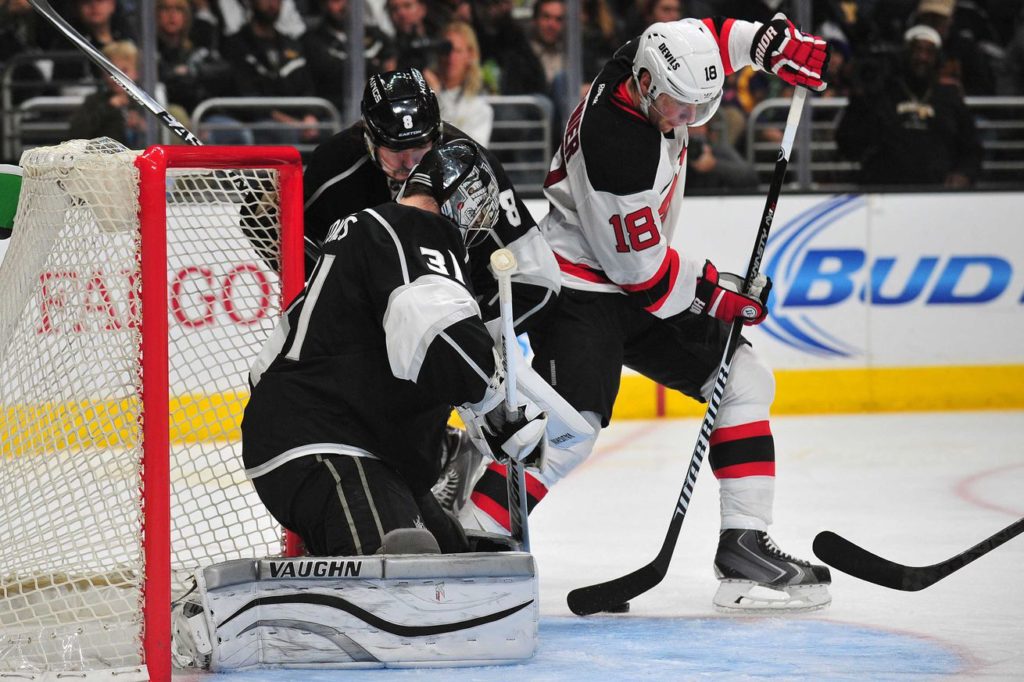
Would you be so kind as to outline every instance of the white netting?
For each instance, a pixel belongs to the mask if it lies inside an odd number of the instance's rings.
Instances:
[[[143,522],[140,336],[141,317],[137,155],[108,140],[78,141],[27,152],[22,160],[25,173],[17,223],[0,274],[0,651],[0,673],[122,668],[141,664],[143,550],[140,530]],[[232,558],[266,556],[280,551],[280,532],[242,474],[238,423],[248,392],[246,371],[281,310],[280,279],[264,259],[277,257],[277,225],[259,231],[266,239],[257,249],[239,226],[242,212],[264,214],[266,207],[242,206],[255,197],[235,190],[238,173],[197,169],[169,170],[167,182],[169,331],[172,551],[176,590],[194,567]],[[276,170],[244,171],[250,185],[276,190]],[[267,202],[277,194],[257,192]]]

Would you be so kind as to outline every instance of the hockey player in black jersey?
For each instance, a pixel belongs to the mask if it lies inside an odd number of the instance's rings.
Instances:
[[[721,18],[657,23],[618,50],[593,82],[588,95],[572,113],[544,186],[552,210],[541,221],[541,230],[554,251],[562,273],[562,292],[554,310],[531,332],[535,369],[599,431],[610,419],[623,365],[701,402],[710,394],[730,323],[736,319],[755,325],[767,316],[768,282],[744,294],[699,253],[687,253],[685,235],[714,225],[694,225],[687,215],[683,194],[689,126],[704,125],[719,108],[725,76],[745,66],[771,71],[790,84],[823,90],[829,48],[823,40],[802,33],[780,13],[766,24]],[[709,462],[721,486],[721,533],[714,568],[721,581],[714,605],[726,610],[803,610],[828,605],[829,570],[781,553],[767,534],[773,507],[775,457],[768,413],[775,389],[773,376],[747,344],[737,349],[710,442]],[[460,516],[465,526],[498,531],[507,503],[502,470],[490,466],[478,482]],[[527,468],[527,487],[532,503],[539,502],[553,485],[590,455],[593,439],[568,449],[552,450],[540,468]]]
[[[304,213],[306,238],[315,243],[322,242],[336,218],[393,199],[412,168],[433,145],[455,139],[470,139],[468,135],[441,120],[437,99],[417,69],[411,68],[374,75],[368,80],[361,104],[362,117],[360,121],[330,138],[315,150],[304,172]],[[509,248],[516,255],[519,271],[512,279],[516,330],[527,331],[530,325],[557,296],[560,286],[560,278],[556,262],[531,216],[495,156],[485,149],[484,154],[497,179],[500,210],[494,229],[478,243],[469,247],[469,269],[466,275],[471,279],[486,321],[498,317],[495,280],[487,269],[491,252],[499,248]],[[314,261],[307,257],[307,275]]]
[[[360,121],[330,138],[316,149],[304,172],[306,262],[307,276],[316,258],[309,255],[317,251],[337,218],[394,199],[410,170],[434,144],[455,139],[470,139],[463,132],[441,120],[438,101],[417,69],[409,68],[370,76],[363,92]],[[485,322],[498,318],[496,282],[487,268],[491,252],[504,246],[516,255],[518,271],[512,278],[513,307],[516,331],[525,332],[550,308],[559,292],[561,278],[555,258],[540,233],[538,227],[494,155],[484,149],[485,156],[496,177],[500,210],[493,230],[469,248],[469,261],[465,273],[472,285]],[[444,442],[445,472],[435,491],[446,507],[456,512],[468,494],[468,486],[481,461],[461,429],[451,428]]]
[[[505,418],[503,378],[495,364],[494,342],[485,327],[469,279],[466,246],[487,237],[501,211],[495,174],[475,144],[464,140],[441,144],[423,156],[394,201],[336,218],[323,238],[322,251],[301,294],[291,305],[252,369],[253,390],[242,423],[244,465],[262,501],[282,525],[298,534],[312,555],[354,555],[374,553],[401,529],[427,528],[445,553],[466,550],[466,542],[456,518],[446,514],[430,492],[441,468],[441,442],[452,406],[462,406],[483,417],[483,431],[492,452],[521,458],[533,451],[544,434],[545,418],[529,400],[516,420]]]

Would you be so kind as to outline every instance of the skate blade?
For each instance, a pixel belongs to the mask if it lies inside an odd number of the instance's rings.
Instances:
[[[723,613],[740,614],[773,613],[799,613],[823,609],[831,603],[831,597],[825,584],[820,584],[789,586],[783,589],[770,588],[751,581],[731,580],[721,580],[717,591],[713,599],[713,604],[716,610]]]

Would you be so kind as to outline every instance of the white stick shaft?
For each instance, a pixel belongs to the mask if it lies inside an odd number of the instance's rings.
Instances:
[[[516,412],[517,404],[517,380],[516,369],[518,361],[518,342],[514,331],[511,295],[511,274],[500,274],[497,279],[499,294],[499,298],[506,379],[506,390],[505,403],[510,413]]]
[[[506,383],[505,407],[510,416],[515,414],[518,407],[516,369],[519,359],[519,348],[514,329],[511,284],[511,277],[515,272],[517,265],[514,255],[506,249],[499,249],[492,254],[490,261],[492,272],[497,279],[502,342],[502,352],[506,373]],[[528,501],[526,491],[525,466],[513,458],[509,458],[507,469],[507,484],[510,531],[514,539],[520,541],[523,551],[530,552],[530,545],[528,522]]]

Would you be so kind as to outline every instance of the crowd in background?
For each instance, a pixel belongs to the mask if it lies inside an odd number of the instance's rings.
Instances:
[[[970,117],[963,109],[963,96],[1024,96],[1024,11],[1021,0],[813,0],[811,30],[833,44],[826,97],[849,97],[857,117],[845,116],[835,135],[842,154],[863,164],[865,181],[898,181],[914,170],[891,165],[892,141],[910,134],[921,139],[897,144],[900,155],[931,151],[925,163],[938,165],[940,170],[920,175],[920,181],[968,187],[977,174],[980,152]],[[495,114],[481,95],[541,94],[557,104],[565,100],[565,0],[560,0],[457,0],[366,0],[364,54],[367,73],[410,66],[420,67],[440,97],[443,116],[487,144]],[[199,102],[210,97],[322,97],[344,112],[350,47],[346,36],[348,0],[155,0],[161,97],[185,120]],[[767,22],[777,10],[797,19],[795,3],[785,0],[581,0],[583,81],[588,82],[620,45],[654,22],[717,15]],[[742,156],[746,121],[751,109],[766,98],[786,95],[779,80],[746,69],[729,77],[718,124],[709,130],[691,130],[695,143],[690,151],[691,187],[746,187],[757,180]],[[130,65],[140,0],[52,0],[54,7],[98,48],[109,49]],[[71,49],[65,38],[50,28],[25,0],[0,0],[0,67],[16,55]],[[272,110],[261,114],[232,111],[221,122],[260,116],[282,125],[254,135],[250,128],[212,141],[224,143],[292,143],[315,140],[321,133],[313,112]],[[73,89],[77,79],[100,77],[81,61],[55,62],[49,74],[36,63],[20,61],[14,76],[20,82],[38,82],[38,88],[20,88],[15,99]],[[111,132],[116,120],[78,113],[75,133]],[[123,94],[110,82],[103,97],[90,99],[88,109],[122,105]],[[126,117],[122,140],[131,143],[136,126]],[[957,142],[935,151],[939,135],[950,136]],[[880,132],[887,145],[874,143]]]

